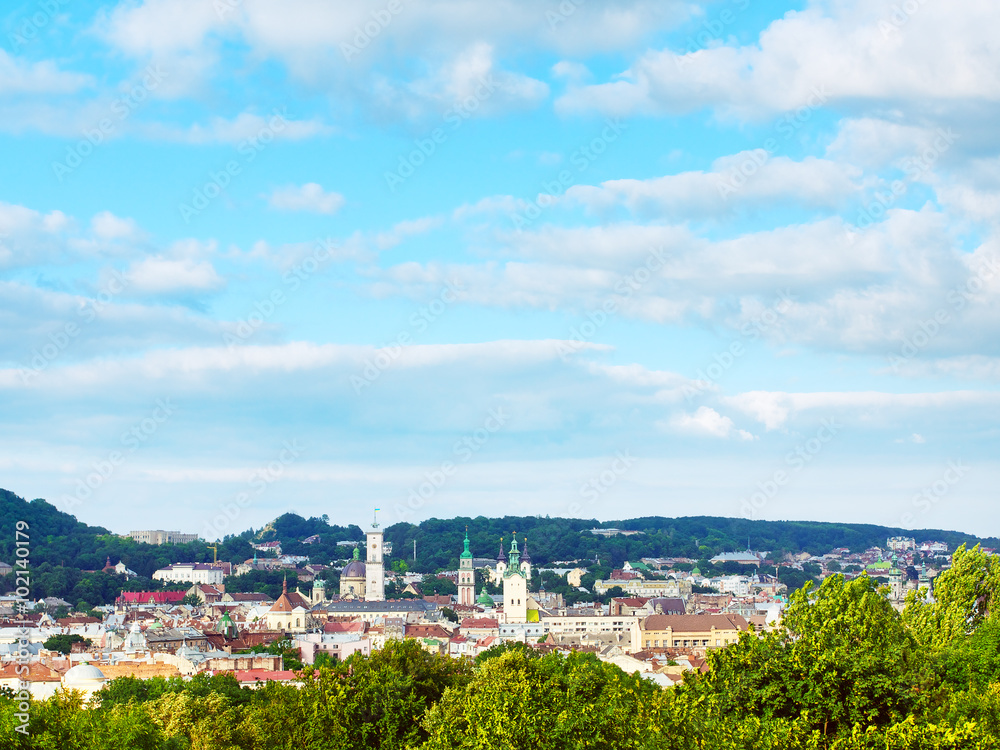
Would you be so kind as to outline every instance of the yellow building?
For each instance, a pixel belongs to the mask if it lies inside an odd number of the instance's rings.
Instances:
[[[353,560],[341,571],[340,584],[340,597],[351,597],[361,599],[366,599],[367,572],[365,563],[360,561],[358,548],[356,547],[353,553]]]
[[[724,647],[738,640],[740,633],[748,629],[749,624],[741,615],[720,614],[718,615],[652,615],[644,619],[640,625],[640,640],[644,649],[667,648],[675,648],[701,650]]]
[[[283,591],[281,595],[265,616],[268,628],[290,632],[303,632],[313,625],[310,611],[311,605],[305,598],[296,592],[287,592],[287,578],[283,583]]]

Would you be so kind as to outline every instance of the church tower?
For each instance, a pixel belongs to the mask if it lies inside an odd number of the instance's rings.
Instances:
[[[464,542],[464,550],[460,556],[460,560],[458,576],[458,604],[468,606],[474,606],[475,602],[475,577],[473,563],[473,556],[470,550],[467,527]]]
[[[526,570],[519,563],[520,553],[518,549],[515,535],[512,540],[508,563],[503,572],[504,622],[509,623],[522,623],[527,622],[527,602],[528,598]]]
[[[376,515],[372,525],[372,531],[367,532],[366,576],[367,576],[365,595],[365,601],[384,601],[385,597],[383,551],[383,533],[378,524]],[[375,509],[376,514],[379,509]]]

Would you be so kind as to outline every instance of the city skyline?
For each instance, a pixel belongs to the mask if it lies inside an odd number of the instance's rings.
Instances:
[[[488,8],[468,2],[283,3],[280,13],[261,0],[149,0],[131,3],[28,4],[5,13],[0,61],[0,300],[0,486],[27,498],[42,497],[85,522],[119,530],[161,528],[197,533],[231,507],[233,529],[257,528],[287,511],[365,526],[375,505],[383,524],[462,515],[546,515],[611,520],[652,515],[836,521],[1000,535],[996,513],[1000,256],[998,252],[1000,52],[992,42],[986,3],[797,2],[759,8],[747,2],[503,3]]]

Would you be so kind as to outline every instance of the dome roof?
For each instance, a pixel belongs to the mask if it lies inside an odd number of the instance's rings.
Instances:
[[[353,560],[346,566],[345,566],[341,574],[341,578],[366,578],[366,568],[364,563],[358,560]]]
[[[69,686],[90,684],[96,681],[104,682],[106,678],[102,671],[94,666],[86,663],[82,663],[73,667],[66,672],[63,679],[65,684]]]
[[[477,603],[484,606],[489,607],[493,607],[494,603],[491,597],[487,593],[485,587],[483,587],[481,593],[477,599]]]

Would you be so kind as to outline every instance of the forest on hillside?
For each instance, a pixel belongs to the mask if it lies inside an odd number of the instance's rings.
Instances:
[[[896,611],[869,576],[846,581],[840,574],[792,593],[782,629],[762,634],[744,633],[736,644],[708,652],[709,672],[687,672],[680,684],[667,689],[598,659],[593,653],[541,654],[521,644],[503,644],[470,661],[426,652],[415,639],[391,643],[367,657],[355,653],[346,662],[300,671],[301,686],[270,683],[255,690],[239,686],[231,675],[196,675],[192,680],[119,678],[108,683],[87,707],[76,693],[29,703],[26,713],[8,690],[0,690],[0,735],[4,748],[58,748],[62,750],[172,750],[183,748],[250,750],[402,749],[438,750],[531,748],[539,750],[627,749],[644,750],[985,750],[997,747],[1000,736],[1000,558],[962,547],[937,582],[934,602],[923,601],[912,592],[903,613]]]
[[[765,521],[712,517],[648,517],[611,521],[530,516],[491,518],[481,516],[426,520],[418,524],[399,523],[384,528],[385,540],[393,545],[386,567],[425,573],[456,569],[467,528],[474,556],[495,558],[502,538],[507,548],[515,530],[520,544],[526,539],[535,566],[579,560],[599,578],[628,560],[650,557],[685,557],[697,560],[706,576],[712,570],[705,561],[720,552],[746,549],[748,542],[753,549],[771,552],[772,559],[780,559],[787,552],[821,554],[842,546],[859,551],[874,545],[884,546],[887,536],[912,535],[919,541],[939,540],[954,548],[962,544],[1000,547],[1000,540],[943,530],[908,531],[875,525],[785,521]],[[122,590],[157,590],[164,586],[150,578],[155,570],[174,562],[211,562],[215,553],[204,540],[174,545],[147,545],[81,522],[42,499],[29,501],[0,489],[0,560],[11,563],[15,554],[15,521],[28,521],[31,541],[32,599],[55,595],[82,609],[113,602]],[[329,564],[348,559],[353,548],[337,543],[364,541],[364,531],[356,525],[337,525],[327,516],[305,518],[286,512],[264,527],[227,536],[216,544],[218,559],[236,564],[254,556],[251,542],[280,540],[283,554],[307,555],[313,563]],[[235,591],[260,591],[274,595],[280,590],[282,573],[256,573],[226,582]],[[139,575],[131,581],[99,572],[109,558],[113,565],[120,560]],[[607,538],[589,533],[593,527],[633,529],[642,534]],[[783,570],[789,586],[795,589],[811,576]],[[0,580],[0,593],[13,589],[13,576]],[[305,545],[302,540],[316,535],[317,542]],[[717,572],[736,572],[720,567]],[[289,582],[296,586],[294,573]]]

